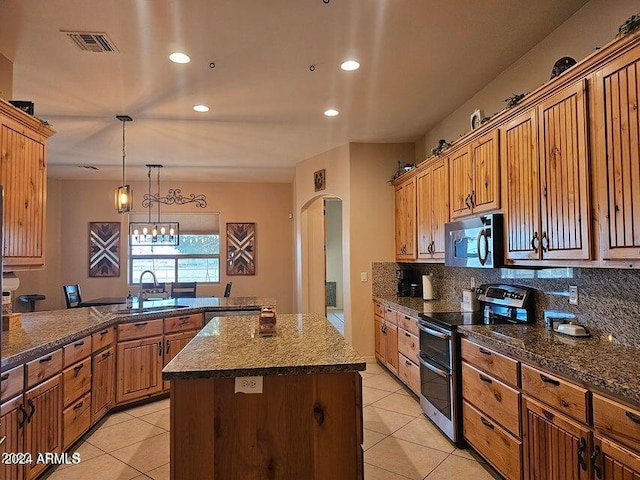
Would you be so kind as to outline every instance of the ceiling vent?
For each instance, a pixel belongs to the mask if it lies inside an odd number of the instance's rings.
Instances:
[[[74,42],[82,51],[86,51],[98,53],[119,53],[119,51],[112,40],[108,36],[105,32],[87,32],[65,31],[60,31]]]

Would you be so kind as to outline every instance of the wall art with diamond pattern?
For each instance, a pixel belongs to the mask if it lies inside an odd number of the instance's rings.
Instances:
[[[120,277],[120,222],[90,222],[89,227],[89,277]]]
[[[256,252],[255,243],[255,223],[226,223],[227,252],[227,275],[255,275],[255,256]]]

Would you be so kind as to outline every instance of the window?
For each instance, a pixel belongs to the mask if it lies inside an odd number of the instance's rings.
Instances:
[[[163,214],[163,221],[180,221],[179,246],[144,246],[134,245],[129,247],[128,280],[130,284],[138,283],[140,275],[144,270],[150,270],[154,272],[159,282],[186,282],[195,281],[201,283],[220,283],[220,243],[218,215],[206,214],[190,214],[182,216],[167,215],[167,219]],[[129,221],[138,221],[139,215],[132,214]],[[177,220],[170,219],[174,216]]]

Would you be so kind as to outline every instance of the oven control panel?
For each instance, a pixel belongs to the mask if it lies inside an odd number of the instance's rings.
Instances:
[[[479,301],[490,304],[520,308],[526,308],[527,304],[532,293],[532,289],[527,287],[501,284],[492,284],[488,285],[482,285],[475,290]]]

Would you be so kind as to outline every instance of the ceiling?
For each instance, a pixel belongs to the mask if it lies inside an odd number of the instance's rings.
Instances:
[[[49,142],[49,176],[56,178],[95,179],[120,179],[122,159],[122,124],[114,116],[127,113],[135,120],[126,125],[127,179],[145,179],[147,163],[164,164],[163,178],[210,181],[292,182],[295,163],[348,142],[413,142],[488,83],[585,4],[586,0],[48,0],[0,0],[0,52],[14,63],[14,99],[34,101],[36,117],[50,121],[57,133]],[[61,30],[106,32],[120,53],[83,53]],[[189,54],[192,62],[182,65],[171,63],[167,56],[176,50]],[[361,69],[351,72],[341,71],[340,62],[351,58],[359,60]],[[201,102],[212,107],[208,113],[193,112],[192,106]],[[338,117],[325,117],[322,112],[331,106],[341,112]],[[99,170],[87,170],[79,165],[93,165]]]

